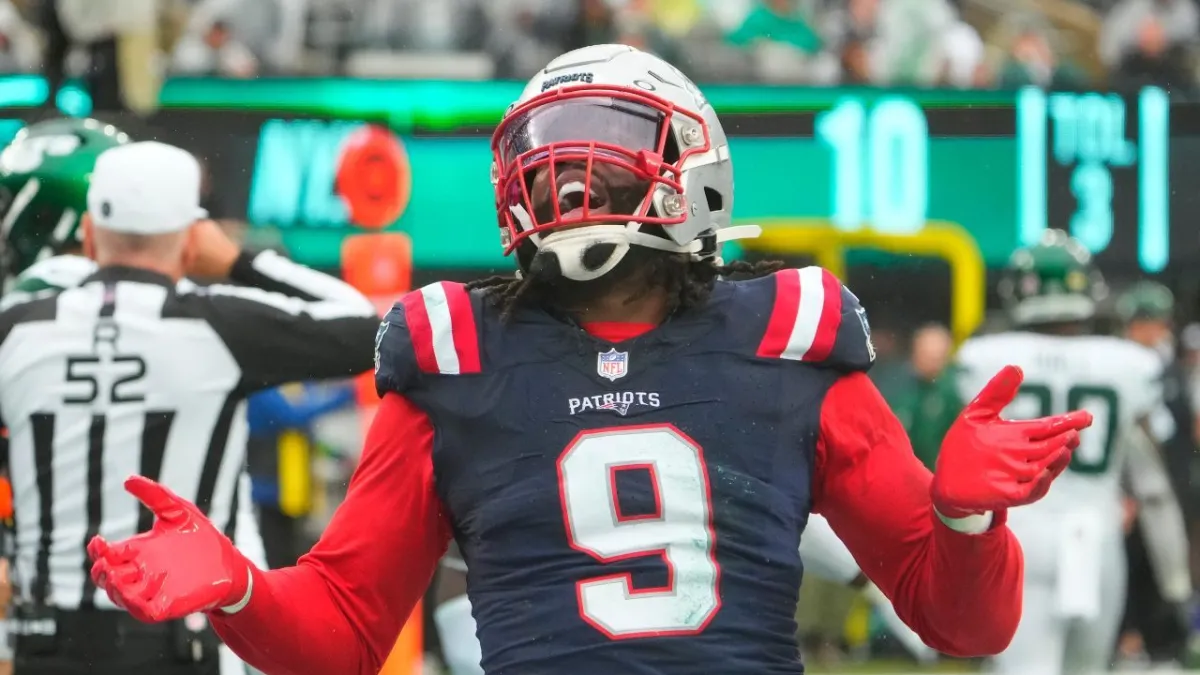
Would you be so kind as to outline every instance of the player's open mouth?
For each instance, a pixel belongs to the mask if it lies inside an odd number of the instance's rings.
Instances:
[[[612,166],[603,162],[595,162],[590,169],[581,162],[562,162],[552,182],[547,166],[542,168],[532,182],[530,190],[534,220],[540,226],[572,227],[596,222],[596,218],[613,218],[613,214],[635,214],[646,199],[650,183],[622,167]]]
[[[559,173],[554,182],[557,186],[557,195],[551,196],[551,181],[545,179],[539,195],[536,217],[539,223],[547,223],[555,220],[551,199],[555,197],[560,214],[559,223],[582,219],[585,215],[596,215],[609,213],[610,199],[606,180],[594,170],[589,182],[586,169],[576,168],[569,168]]]
[[[570,220],[582,217],[585,207],[592,212],[596,212],[608,205],[607,197],[594,187],[588,189],[584,182],[575,180],[560,186],[558,196],[558,206],[563,215],[562,220]]]

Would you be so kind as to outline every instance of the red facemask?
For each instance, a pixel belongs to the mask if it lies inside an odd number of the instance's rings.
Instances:
[[[493,137],[496,201],[500,227],[505,231],[506,256],[523,240],[559,228],[595,224],[623,224],[632,223],[671,225],[685,222],[687,213],[681,180],[683,162],[693,154],[706,152],[712,147],[708,128],[702,117],[636,87],[597,85],[573,85],[546,92],[514,108],[499,125]],[[660,185],[670,193],[656,209],[653,198]],[[682,153],[675,133],[692,136]]]

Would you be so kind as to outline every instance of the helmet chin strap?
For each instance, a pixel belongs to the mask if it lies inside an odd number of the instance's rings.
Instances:
[[[615,268],[634,245],[670,252],[691,254],[698,261],[704,245],[698,239],[682,246],[666,239],[640,232],[641,223],[632,222],[625,225],[593,225],[557,231],[543,237],[537,242],[539,251],[555,255],[562,275],[575,281],[590,281],[598,278]],[[715,234],[718,247],[722,242],[738,239],[754,238],[761,234],[761,227],[753,224],[720,229]],[[602,245],[609,245],[615,248],[600,267],[591,268],[585,264],[586,253],[593,248]]]
[[[757,225],[740,225],[719,229],[716,234],[716,242],[719,252],[721,244],[728,241],[743,239],[751,239],[759,237],[762,233],[762,228]],[[716,264],[721,265],[725,264],[718,254],[716,258]]]

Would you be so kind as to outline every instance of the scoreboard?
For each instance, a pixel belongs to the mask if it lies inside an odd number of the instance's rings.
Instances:
[[[1151,274],[1200,262],[1200,103],[1178,99],[1155,86],[1131,92],[956,91],[715,85],[702,87],[719,114],[730,140],[735,176],[734,220],[742,223],[797,221],[843,231],[870,229],[889,234],[918,233],[932,224],[953,224],[971,234],[989,265],[1002,264],[1015,247],[1034,241],[1048,226],[1067,229],[1091,250],[1103,266]],[[500,253],[490,180],[489,133],[523,85],[513,82],[364,81],[341,79],[266,79],[238,83],[203,78],[170,80],[162,92],[162,110],[150,120],[159,137],[200,153],[211,171],[217,212],[280,231],[283,243],[299,261],[318,266],[336,266],[342,238],[363,231],[351,225],[334,184],[344,140],[365,122],[390,126],[405,150],[412,189],[406,211],[389,229],[406,231],[414,240],[414,264],[420,268],[484,268],[508,266]],[[0,135],[12,134],[46,96],[34,78],[0,78],[0,105],[12,113],[0,121]],[[69,89],[59,95],[59,107],[69,114],[88,114],[90,103],[81,91]]]
[[[1035,88],[1018,91],[1011,107],[929,110],[909,96],[885,95],[869,100],[854,95],[841,97],[826,111],[815,113],[814,138],[826,149],[831,191],[825,211],[832,226],[846,231],[868,227],[891,234],[918,233],[931,218],[946,219],[948,204],[966,200],[979,206],[962,205],[951,218],[985,241],[1007,233],[1015,245],[1034,242],[1048,226],[1067,229],[1094,253],[1115,264],[1134,264],[1147,273],[1161,272],[1171,260],[1173,239],[1181,253],[1196,254],[1200,235],[1191,224],[1197,208],[1195,159],[1200,144],[1184,125],[1172,125],[1172,104],[1164,90],[1146,87],[1133,97],[1107,93],[1048,93]],[[984,247],[990,262],[998,262],[1007,246]],[[1190,105],[1181,116],[1186,123],[1196,115]],[[1007,205],[994,205],[996,194],[1005,195]],[[931,129],[930,117],[936,117],[941,128]]]

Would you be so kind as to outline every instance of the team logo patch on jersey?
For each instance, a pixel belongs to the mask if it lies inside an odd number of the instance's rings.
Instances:
[[[381,323],[376,335],[374,349],[374,369],[376,374],[378,374],[381,359],[380,352],[381,344],[390,324],[386,321]]]
[[[628,371],[629,356],[628,352],[618,352],[614,347],[607,352],[598,353],[597,372],[600,376],[612,381],[614,381],[625,376]]]
[[[660,395],[656,392],[642,392],[624,391],[622,392],[613,392],[583,397],[573,397],[568,399],[569,413],[573,415],[590,411],[610,411],[622,416],[627,415],[631,409],[644,408],[660,408]]]
[[[869,359],[873,363],[876,359],[876,353],[871,336],[871,330],[866,315],[866,310],[863,308],[858,308],[855,311],[864,332]]]

